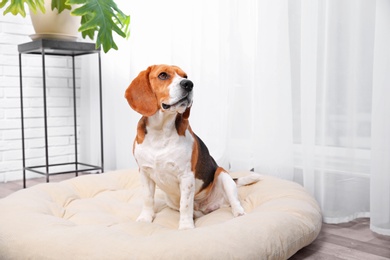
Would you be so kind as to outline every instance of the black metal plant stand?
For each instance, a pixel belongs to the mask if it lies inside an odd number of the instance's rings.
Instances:
[[[95,171],[96,170],[103,172],[104,168],[103,132],[102,88],[101,69],[101,63],[100,48],[96,49],[94,43],[89,43],[69,41],[48,39],[40,39],[34,41],[18,45],[19,56],[20,88],[21,121],[22,143],[23,175],[23,187],[26,188],[26,171],[29,171],[44,175],[46,176],[46,182],[49,182],[49,176],[54,175],[68,173],[74,173],[77,177],[79,172]],[[74,162],[51,164],[49,162],[47,111],[46,80],[45,65],[45,59],[46,55],[65,56],[72,57],[73,89],[73,104],[75,151],[75,158]],[[75,62],[75,57],[89,54],[98,54],[99,86],[100,123],[100,139],[101,161],[101,165],[99,166],[83,163],[78,161],[77,139],[77,120],[76,97]],[[30,54],[41,55],[42,59],[43,96],[44,124],[45,158],[45,165],[26,166],[25,147],[24,111],[23,100],[22,60],[22,54]],[[73,166],[72,169],[64,171],[52,170],[60,166]]]

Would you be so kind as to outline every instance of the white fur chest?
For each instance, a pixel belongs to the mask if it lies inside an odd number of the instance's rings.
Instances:
[[[134,155],[141,170],[156,183],[156,185],[166,193],[172,199],[176,200],[180,198],[180,187],[179,189],[180,180],[184,175],[193,174],[191,171],[191,159],[194,139],[188,130],[186,131],[185,136],[179,136],[176,131],[169,131],[148,129],[146,136],[141,144],[136,144],[134,151]]]

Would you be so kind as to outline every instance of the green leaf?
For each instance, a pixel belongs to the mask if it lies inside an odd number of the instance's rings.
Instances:
[[[97,48],[102,46],[105,53],[112,49],[119,49],[113,39],[113,31],[125,39],[129,34],[130,17],[122,12],[117,6],[113,0],[68,0],[67,4],[71,5],[76,4],[82,5],[80,7],[72,11],[72,15],[77,15],[82,17],[81,25],[79,29],[84,38],[94,36],[94,32],[97,31],[96,46]]]
[[[5,10],[3,13],[4,15],[8,13],[12,13],[13,15],[17,15],[19,14],[24,17],[26,16],[25,5],[26,4],[30,7],[33,12],[36,12],[37,8],[37,7],[44,13],[45,13],[44,2],[44,0],[11,0],[9,5]],[[10,1],[8,0],[4,0],[0,2],[0,8],[2,8]]]
[[[44,0],[35,0],[36,5],[40,10],[42,13],[45,13]],[[29,1],[33,2],[31,0],[27,0]]]
[[[58,13],[60,13],[64,10],[66,9],[71,10],[71,6],[65,2],[67,1],[65,0],[52,0],[51,4],[51,8],[52,10],[57,9],[58,11]]]
[[[2,0],[0,3],[0,8],[3,8],[8,1],[9,0]]]
[[[93,28],[87,29],[82,31],[82,37],[85,38],[88,36],[92,41],[94,39],[95,31],[98,29],[95,27]],[[92,17],[92,15],[90,14],[86,14],[81,17],[81,24],[84,24],[88,22]]]
[[[11,1],[10,5],[7,7],[3,13],[4,15],[8,13],[12,13],[14,15],[20,14],[21,15],[24,17],[26,16],[26,14],[24,6],[24,0],[19,0],[21,1]],[[35,5],[33,8],[35,9]]]

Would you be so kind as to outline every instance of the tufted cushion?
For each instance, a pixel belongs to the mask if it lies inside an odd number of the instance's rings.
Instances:
[[[134,170],[123,170],[99,175],[87,175],[56,183],[41,184],[12,194],[6,198],[0,200],[0,259],[233,259],[286,259],[303,247],[311,243],[317,236],[321,227],[321,217],[320,210],[315,200],[298,184],[264,175],[259,183],[239,188],[239,196],[247,215],[233,219],[230,208],[223,208],[195,220],[196,229],[190,230],[177,230],[179,221],[179,212],[172,210],[165,205],[161,191],[156,191],[156,217],[153,223],[142,223],[134,222],[142,208],[141,189],[138,172]],[[231,175],[246,175],[242,171]]]

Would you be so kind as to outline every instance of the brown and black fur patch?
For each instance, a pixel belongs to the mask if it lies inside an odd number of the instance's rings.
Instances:
[[[203,185],[200,191],[206,188],[207,187],[214,181],[215,173],[218,167],[218,165],[210,154],[208,149],[201,139],[195,134],[193,133],[195,140],[196,148],[195,146],[193,158],[195,155],[197,159],[196,164],[193,170],[195,171],[195,178],[199,179],[203,181]]]

